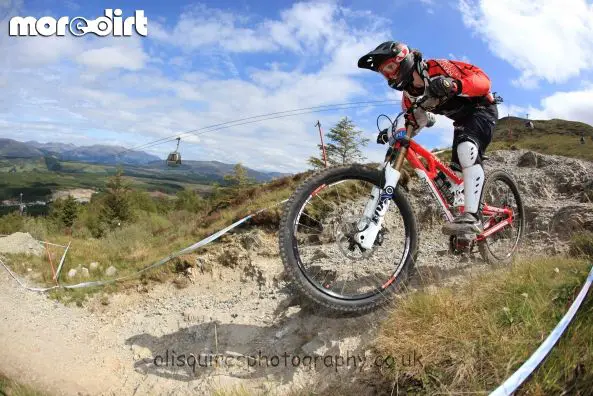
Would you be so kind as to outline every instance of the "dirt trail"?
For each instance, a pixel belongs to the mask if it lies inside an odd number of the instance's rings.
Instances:
[[[332,381],[351,381],[351,370],[358,370],[365,356],[370,360],[370,347],[381,318],[389,311],[387,307],[361,317],[335,317],[306,305],[292,295],[282,277],[282,265],[277,253],[275,235],[262,235],[267,250],[245,249],[251,261],[242,267],[215,266],[212,273],[195,271],[190,285],[183,289],[174,288],[171,283],[159,284],[143,291],[133,289],[111,296],[109,305],[103,305],[97,297],[83,307],[64,306],[49,299],[44,295],[23,290],[4,270],[0,271],[0,344],[3,354],[0,364],[0,372],[13,379],[53,394],[75,395],[80,394],[191,394],[241,386],[254,393],[270,391],[279,395],[298,387]],[[566,197],[583,181],[578,177],[591,175],[591,164],[578,165],[571,178],[537,168],[514,168],[524,194],[530,194],[526,206],[547,208],[531,215],[526,254],[549,253],[551,248],[561,252],[563,245],[549,234],[542,235],[539,230],[557,227],[560,233],[568,227],[587,226],[589,219],[582,213],[568,213],[566,218],[558,219],[558,209],[572,202]],[[418,273],[412,280],[411,289],[462,281],[469,276],[489,269],[480,260],[464,259],[446,253],[448,243],[435,224],[433,228],[426,226],[421,231]],[[304,357],[316,355],[357,356],[359,364],[338,368],[304,363]],[[250,367],[243,355],[259,355],[268,356],[269,367]],[[498,159],[494,154],[491,168],[518,161],[521,151]],[[208,355],[218,353],[227,357],[225,365],[203,367]],[[179,358],[181,354],[202,357],[193,367],[188,359],[174,360],[175,366],[163,363],[166,356]],[[533,176],[538,172],[552,174],[565,184],[540,182]],[[580,200],[576,191],[572,203],[577,207],[591,205]],[[224,243],[236,246],[235,235]],[[555,170],[560,169],[553,160],[545,157]],[[278,356],[278,363],[273,367],[272,356]],[[556,204],[559,194],[564,194],[564,200]],[[295,354],[302,362],[291,359]]]
[[[105,307],[97,298],[83,308],[66,306],[48,299],[45,295],[29,292],[19,287],[4,271],[0,271],[0,308],[3,324],[0,328],[0,343],[4,351],[4,359],[0,360],[0,371],[11,378],[57,394],[184,394],[213,391],[220,388],[241,386],[256,393],[272,389],[280,395],[286,389],[319,382],[319,378],[331,375],[336,380],[349,374],[347,368],[326,368],[324,363],[292,362],[292,356],[357,355],[359,360],[369,356],[368,347],[387,308],[361,317],[333,317],[310,306],[302,307],[279,278],[282,270],[280,258],[254,255],[252,265],[261,271],[256,279],[247,278],[239,271],[224,267],[194,277],[194,283],[184,289],[176,289],[169,283],[157,286],[142,294],[134,290],[109,297],[111,302]],[[186,364],[182,367],[167,365],[154,357],[166,356],[168,350],[169,358],[183,354],[197,356],[217,352],[232,359],[223,367],[199,367],[206,364],[205,356],[192,367]],[[457,257],[443,257],[450,269],[436,272],[432,267],[424,266],[413,282],[417,288],[422,283],[420,278],[460,280],[471,267],[466,264],[455,264]],[[258,356],[260,352],[269,359],[268,367],[263,359],[260,367],[252,368],[241,355]],[[279,356],[277,367],[273,367],[272,356]],[[360,361],[357,366],[350,365],[351,371],[360,367]]]

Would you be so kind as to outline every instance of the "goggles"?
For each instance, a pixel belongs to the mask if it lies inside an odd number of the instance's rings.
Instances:
[[[395,58],[392,58],[384,62],[379,68],[380,73],[387,79],[389,80],[394,79],[397,77],[400,67],[399,61],[398,63]]]

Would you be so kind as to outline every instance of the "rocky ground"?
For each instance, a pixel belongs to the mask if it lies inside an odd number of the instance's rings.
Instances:
[[[182,258],[175,263],[185,269],[173,286],[169,283],[149,287],[141,286],[104,298],[97,297],[82,307],[66,306],[21,288],[4,271],[0,271],[0,319],[0,342],[4,358],[0,360],[0,372],[14,379],[57,394],[186,394],[240,386],[253,393],[285,394],[287,390],[313,385],[319,390],[335,381],[352,381],[354,370],[380,370],[372,365],[372,340],[387,307],[361,317],[340,317],[317,309],[292,294],[284,278],[275,235],[254,229],[227,236],[210,248]],[[485,165],[487,172],[495,168],[507,169],[516,178],[525,201],[528,222],[522,254],[547,254],[564,252],[568,235],[579,229],[593,229],[592,179],[593,163],[520,151],[492,152]],[[489,270],[478,257],[448,255],[448,239],[441,235],[437,211],[427,203],[417,182],[410,188],[414,206],[422,222],[417,273],[411,282],[410,291],[463,281],[477,272]],[[343,366],[336,367],[337,360],[314,361],[313,356],[344,356]],[[15,246],[0,238],[0,254],[5,246]],[[227,359],[215,364],[217,355]]]

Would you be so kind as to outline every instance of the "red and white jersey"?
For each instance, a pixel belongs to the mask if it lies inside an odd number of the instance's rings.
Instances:
[[[491,87],[491,83],[489,77],[478,67],[464,62],[458,61],[439,59],[426,60],[428,76],[432,78],[439,76],[449,77],[455,79],[460,86],[460,93],[448,100],[431,111],[436,114],[442,114],[454,120],[460,119],[468,115],[478,106],[482,106],[486,104],[493,103],[493,97],[490,91]],[[403,110],[407,110],[415,98],[404,90],[402,98],[402,106]]]

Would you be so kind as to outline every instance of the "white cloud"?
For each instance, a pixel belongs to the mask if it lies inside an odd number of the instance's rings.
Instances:
[[[522,75],[518,78],[511,81],[513,85],[521,88],[530,89],[535,89],[539,87],[539,81],[537,77],[533,75],[533,73],[529,71],[524,71]]]
[[[387,19],[364,12],[356,12],[329,2],[303,2],[293,4],[292,7],[281,12],[280,19],[265,19],[256,23],[250,18],[200,5],[194,6],[182,14],[176,24],[171,27],[156,23],[152,23],[150,37],[159,41],[175,45],[185,50],[193,50],[211,47],[220,47],[231,53],[277,51],[282,49],[305,55],[311,55],[323,51],[327,53],[342,44],[344,40],[353,39],[352,35],[362,38],[361,32],[357,32],[345,22],[345,18],[363,18],[369,25],[365,32],[375,32],[387,25]]]
[[[77,54],[81,49],[82,41],[69,37],[17,37],[0,42],[0,47],[1,53],[11,55],[0,57],[0,65],[7,68],[30,67],[38,67],[68,59]]]
[[[549,118],[560,118],[585,122],[593,126],[593,88],[588,88],[590,89],[568,92],[558,92],[541,100],[541,116],[545,115]],[[538,114],[538,112],[534,112],[534,116]],[[529,118],[535,118],[531,116]]]
[[[0,59],[0,83],[4,97],[0,101],[0,135],[29,140],[72,142],[82,144],[112,142],[130,147],[188,130],[264,113],[270,113],[324,104],[375,99],[359,78],[366,72],[356,69],[356,60],[387,36],[386,20],[367,12],[356,12],[328,3],[298,3],[283,11],[277,19],[260,20],[217,10],[193,8],[177,20],[169,33],[163,22],[155,28],[151,21],[149,39],[78,38],[30,39],[11,38],[0,42],[0,53],[12,53],[11,57]],[[249,167],[287,171],[303,170],[309,156],[317,153],[317,131],[313,124],[320,118],[325,128],[335,124],[341,116],[351,115],[360,109],[348,109],[340,111],[306,114],[242,125],[182,139],[182,151],[187,159],[216,159],[227,162],[242,162]],[[299,57],[287,57],[281,61],[264,59],[255,67],[237,70],[238,56],[217,56],[221,51],[230,47],[241,33],[245,39],[235,48],[237,52],[267,51],[272,48],[294,51]],[[217,41],[214,33],[193,30],[192,22],[201,21],[209,22],[222,39]],[[163,156],[172,148],[173,143],[149,148],[150,152]],[[377,76],[377,86],[390,91]],[[364,111],[380,111],[366,108],[358,113],[365,118]],[[187,43],[188,48],[200,51],[185,51],[181,47]],[[187,37],[182,35],[183,30],[195,33]]]
[[[551,83],[563,82],[585,70],[589,70],[593,67],[591,61],[593,57],[593,6],[584,0],[525,0],[521,1],[509,0],[459,0],[459,6],[465,25],[471,28],[490,48],[495,55],[506,61],[522,73],[515,83],[524,87],[534,87],[536,79],[544,79]]]
[[[118,44],[100,47],[87,50],[78,55],[76,59],[79,63],[84,65],[92,69],[106,70],[110,69],[119,68],[130,70],[139,70],[143,68],[148,58],[141,45],[133,45],[125,44],[123,41]]]
[[[172,29],[157,22],[151,23],[149,34],[151,38],[175,45],[187,50],[194,50],[201,47],[222,45],[225,49],[234,52],[247,52],[267,50],[273,49],[273,45],[269,41],[267,35],[258,35],[256,31],[240,26],[244,20],[236,14],[206,7],[205,5],[200,4],[192,7],[180,15],[178,22]]]

